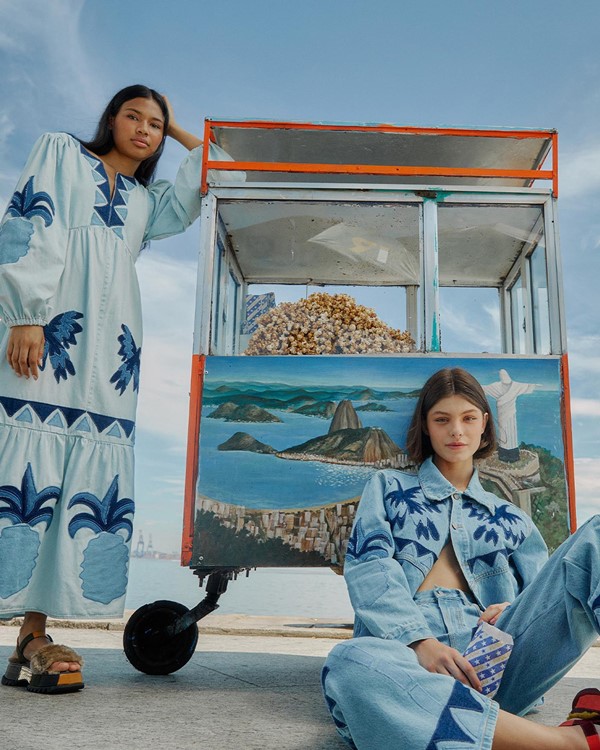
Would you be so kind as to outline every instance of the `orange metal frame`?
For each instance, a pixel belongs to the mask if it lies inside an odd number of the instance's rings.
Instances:
[[[561,359],[561,378],[563,389],[561,404],[561,416],[563,432],[563,441],[566,459],[565,466],[568,494],[569,514],[570,530],[573,534],[577,527],[576,514],[575,475],[573,456],[572,423],[571,419],[570,396],[570,386],[569,373],[568,356],[565,352]]]
[[[419,135],[432,135],[529,139],[534,138],[551,138],[552,168],[548,170],[540,169],[543,165],[531,170],[482,169],[441,167],[340,164],[291,163],[287,162],[217,161],[209,159],[208,148],[204,152],[201,177],[201,191],[204,196],[208,189],[208,170],[278,172],[316,174],[350,174],[428,176],[480,177],[525,179],[530,181],[539,180],[552,180],[553,196],[558,197],[558,135],[555,131],[543,130],[490,130],[480,129],[403,127],[384,124],[368,126],[260,121],[221,121],[206,119],[204,131],[204,142],[214,141],[213,127],[228,127],[252,129],[319,130],[331,131],[397,133]]]
[[[188,427],[188,435],[184,500],[184,510],[181,553],[181,566],[189,566],[192,558],[194,527],[194,519],[196,495],[196,488],[198,476],[198,464],[201,406],[201,401],[205,367],[205,355],[193,355],[190,394],[190,403]]]

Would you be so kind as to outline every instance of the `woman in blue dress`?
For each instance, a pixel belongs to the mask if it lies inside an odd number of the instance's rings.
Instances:
[[[134,508],[134,434],[142,345],[142,316],[135,262],[145,242],[182,232],[198,217],[200,209],[199,181],[202,154],[201,141],[177,125],[166,98],[144,86],[130,86],[117,93],[105,109],[92,142],[81,142],[67,133],[46,133],[35,144],[0,227],[0,416],[0,619],[25,615],[15,652],[11,657],[2,683],[40,692],[64,692],[83,688],[80,656],[65,647],[53,645],[45,632],[46,618],[113,618],[123,614]],[[152,178],[167,135],[190,150],[173,184]]]

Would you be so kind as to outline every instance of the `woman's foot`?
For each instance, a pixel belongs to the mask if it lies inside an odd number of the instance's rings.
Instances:
[[[32,657],[42,648],[51,644],[52,640],[44,632],[34,631],[31,633],[34,637],[27,642],[24,648],[16,648],[10,658],[15,661],[24,659],[29,663]],[[54,672],[77,672],[81,670],[81,665],[77,662],[57,661],[50,664],[49,671]],[[29,633],[24,633],[22,628],[17,641],[18,647],[25,642]]]

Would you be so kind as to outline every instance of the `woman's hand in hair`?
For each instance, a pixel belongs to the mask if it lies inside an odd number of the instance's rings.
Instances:
[[[167,130],[167,135],[180,143],[189,150],[202,145],[202,140],[193,134],[185,130],[177,123],[172,105],[167,96],[162,94],[168,109],[169,117],[169,124]]]
[[[33,376],[34,380],[38,379],[39,373],[38,369],[42,362],[45,340],[43,327],[34,325],[23,325],[11,327],[9,336],[7,350],[7,359],[10,365],[17,375],[27,377]]]
[[[410,644],[416,655],[420,665],[429,672],[449,675],[458,681],[481,692],[481,684],[473,667],[457,650],[445,645],[433,638],[429,638]]]

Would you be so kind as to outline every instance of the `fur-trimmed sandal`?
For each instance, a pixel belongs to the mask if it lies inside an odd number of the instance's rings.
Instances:
[[[56,672],[49,668],[56,662],[75,662],[83,667],[83,658],[73,650],[63,645],[54,644],[51,637],[42,632],[33,632],[28,635],[16,646],[17,658],[13,657],[9,658],[6,671],[1,680],[2,685],[17,687],[25,687],[31,692],[50,694],[71,692],[79,690],[84,687],[81,671]],[[46,637],[49,641],[48,645],[44,646],[34,653],[29,661],[24,655],[24,650],[31,641],[40,637]]]
[[[559,726],[580,726],[584,733],[590,750],[600,750],[600,737],[598,733],[600,722],[600,690],[593,688],[582,689],[574,698],[572,705],[572,709],[567,718],[568,719]]]

